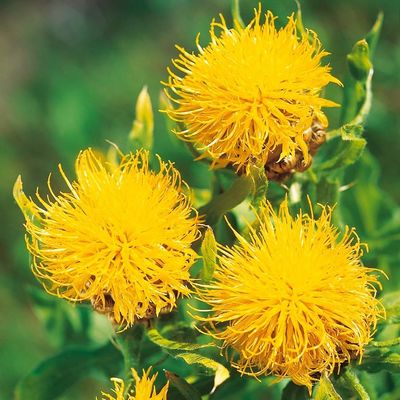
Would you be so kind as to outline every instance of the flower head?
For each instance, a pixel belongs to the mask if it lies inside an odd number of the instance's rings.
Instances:
[[[336,228],[331,225],[331,209],[323,208],[321,216],[316,220],[313,215],[301,214],[294,218],[290,215],[286,200],[281,206],[277,215],[269,204],[264,204],[258,216],[258,229],[250,227],[249,240],[235,232],[238,242],[233,248],[220,246],[219,265],[215,267],[214,282],[199,288],[199,297],[211,307],[212,314],[198,319],[210,323],[209,334],[223,341],[223,346],[232,363],[241,373],[255,376],[273,374],[281,378],[290,377],[295,383],[306,386],[311,390],[312,384],[323,373],[330,374],[344,362],[354,358],[361,358],[364,347],[370,340],[377,322],[384,313],[379,301],[375,298],[377,279],[372,270],[363,266],[360,260],[362,247],[353,229],[347,228],[341,237]]]
[[[125,384],[123,380],[118,378],[113,378],[114,386],[113,394],[112,395],[102,392],[103,400],[167,400],[168,383],[164,386],[158,394],[157,393],[155,388],[154,383],[157,377],[157,373],[150,378],[149,376],[151,369],[150,367],[147,371],[143,371],[143,375],[141,379],[133,368],[132,370],[132,374],[135,380],[135,389],[125,397],[124,393],[125,391]]]
[[[22,193],[22,181],[18,180],[15,187],[15,198],[26,216],[27,246],[32,256],[32,269],[36,276],[41,280],[47,291],[59,297],[74,301],[91,300],[96,309],[109,314],[118,323],[131,326],[137,319],[148,318],[173,308],[178,297],[190,294],[188,286],[190,280],[189,269],[197,256],[190,247],[198,234],[196,216],[192,216],[193,211],[189,198],[182,193],[180,174],[172,165],[159,160],[159,172],[152,172],[149,168],[148,152],[142,151],[124,156],[118,165],[106,164],[89,149],[80,153],[76,162],[76,180],[70,183],[60,166],[60,171],[70,191],[55,195],[49,182],[50,196],[45,199],[37,193],[37,204]]]
[[[231,164],[242,170],[253,160],[260,164],[275,163],[286,157],[295,158],[302,163],[309,163],[309,147],[315,147],[307,130],[316,122],[326,128],[327,120],[320,108],[337,105],[320,97],[321,90],[330,82],[341,83],[330,74],[330,66],[321,66],[321,59],[327,55],[314,32],[308,31],[299,37],[294,16],[289,17],[287,25],[277,31],[275,24],[275,18],[270,11],[265,14],[265,22],[261,22],[261,6],[255,13],[254,19],[245,27],[228,28],[221,14],[221,22],[212,21],[210,31],[211,43],[204,48],[197,42],[198,54],[190,53],[178,46],[180,56],[172,61],[177,71],[169,70],[169,80],[166,84],[168,96],[177,104],[177,108],[166,110],[171,118],[185,125],[178,133],[183,139],[194,142],[197,148],[204,152],[203,156],[211,156],[214,166],[221,167]]]

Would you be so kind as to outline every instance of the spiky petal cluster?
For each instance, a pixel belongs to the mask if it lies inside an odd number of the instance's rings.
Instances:
[[[199,288],[199,297],[211,307],[212,314],[198,319],[210,323],[209,334],[223,341],[223,346],[233,365],[242,373],[255,376],[273,374],[281,378],[290,377],[295,383],[306,386],[311,390],[312,383],[318,379],[322,373],[330,374],[344,362],[354,358],[361,358],[364,346],[370,341],[378,318],[385,313],[376,297],[377,278],[372,270],[361,265],[362,248],[354,230],[347,228],[341,237],[336,228],[331,225],[331,209],[323,208],[320,218],[301,213],[294,218],[290,215],[286,200],[281,206],[277,215],[269,204],[265,204],[259,213],[257,230],[249,226],[249,239],[235,232],[238,242],[233,248],[220,246],[219,265],[215,267],[214,282]]]
[[[27,246],[32,256],[33,273],[42,281],[47,291],[59,297],[74,301],[91,300],[96,309],[109,313],[118,324],[131,325],[137,320],[157,315],[162,311],[170,311],[176,304],[177,297],[189,295],[188,284],[190,280],[189,269],[197,256],[190,246],[198,235],[197,218],[193,213],[189,199],[182,192],[180,174],[172,165],[159,160],[159,172],[152,172],[149,168],[148,152],[142,151],[122,157],[120,163],[116,165],[105,163],[89,149],[80,153],[76,162],[76,180],[70,183],[60,166],[60,171],[70,191],[55,196],[49,183],[50,198],[45,199],[37,193],[37,204],[22,193],[22,183],[19,178],[15,186],[15,198],[26,216]]]
[[[169,69],[167,93],[177,105],[176,109],[167,110],[169,117],[185,125],[178,133],[183,139],[194,142],[197,148],[213,158],[213,165],[218,167],[233,164],[239,169],[248,165],[250,159],[264,165],[273,152],[275,160],[294,155],[296,151],[302,152],[306,163],[308,156],[308,149],[303,133],[312,126],[313,120],[318,120],[326,127],[327,121],[320,108],[337,105],[320,97],[321,90],[330,82],[341,83],[331,75],[329,66],[321,66],[321,59],[328,54],[322,48],[316,34],[308,31],[299,37],[293,16],[289,17],[287,25],[277,31],[274,17],[270,11],[265,15],[265,22],[261,22],[261,7],[255,13],[255,17],[248,26],[229,29],[221,15],[221,22],[212,22],[210,31],[211,43],[203,49],[197,40],[198,54],[190,53],[178,46],[180,56],[172,61],[177,73]]]
[[[138,375],[136,371],[132,368],[132,374],[135,380],[135,389],[129,393],[125,396],[124,394],[125,390],[125,384],[123,380],[118,378],[113,378],[112,380],[114,383],[114,394],[109,394],[102,392],[102,400],[167,400],[168,383],[164,386],[158,394],[154,385],[155,381],[157,377],[157,373],[150,378],[149,376],[151,369],[150,367],[147,371],[143,370],[143,374],[141,378]]]

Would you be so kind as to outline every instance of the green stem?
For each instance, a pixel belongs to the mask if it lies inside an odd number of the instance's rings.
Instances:
[[[144,325],[138,323],[132,327],[127,329],[121,333],[117,333],[115,337],[117,343],[117,347],[123,355],[124,363],[124,380],[126,384],[125,396],[129,391],[133,382],[133,377],[131,371],[132,367],[133,368],[138,371],[140,364],[140,353],[143,335],[144,335]]]
[[[345,383],[347,383],[353,392],[359,396],[361,400],[370,400],[370,397],[354,371],[349,367],[347,367],[343,375],[343,380],[344,378]]]

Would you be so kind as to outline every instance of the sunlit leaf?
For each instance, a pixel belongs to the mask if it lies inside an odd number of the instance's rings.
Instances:
[[[159,346],[164,349],[172,350],[185,351],[192,351],[204,348],[215,346],[215,344],[213,343],[202,344],[192,343],[179,342],[167,339],[160,334],[155,328],[148,330],[147,335],[151,341]]]
[[[213,231],[211,227],[207,227],[207,228],[204,234],[204,238],[201,247],[201,252],[203,259],[203,267],[200,275],[202,280],[206,282],[210,281],[213,275],[216,263],[217,249],[217,243]]]
[[[342,398],[336,391],[334,386],[330,380],[327,376],[323,375],[320,380],[316,389],[314,400],[342,400]]]
[[[214,385],[211,393],[213,393],[217,387],[223,383],[223,382],[229,378],[230,374],[228,369],[221,364],[214,360],[203,356],[198,354],[190,353],[181,353],[176,355],[176,358],[181,358],[188,364],[198,364],[211,372],[215,375],[214,380]]]
[[[134,149],[138,149],[142,148],[150,150],[152,148],[153,142],[154,120],[152,106],[150,97],[146,85],[141,91],[138,97],[136,104],[136,113],[131,130],[129,134],[129,139]]]

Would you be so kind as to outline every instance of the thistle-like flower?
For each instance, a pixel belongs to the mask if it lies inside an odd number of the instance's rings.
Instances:
[[[238,243],[231,248],[220,245],[219,260],[212,283],[199,287],[199,297],[211,307],[211,315],[195,317],[205,323],[207,333],[220,340],[227,356],[234,367],[244,374],[255,376],[273,374],[280,378],[290,377],[296,384],[305,385],[311,390],[312,384],[324,373],[328,375],[339,369],[341,364],[352,359],[361,359],[364,347],[371,339],[378,319],[384,316],[384,311],[376,296],[376,288],[379,284],[374,270],[363,266],[360,259],[363,253],[362,246],[353,229],[347,228],[342,236],[331,223],[331,208],[324,207],[318,220],[311,215],[301,213],[294,218],[289,213],[287,201],[284,201],[277,215],[268,203],[264,204],[258,216],[258,228],[249,227],[249,239],[235,232]]]
[[[151,369],[150,367],[147,371],[143,370],[143,374],[141,378],[138,375],[136,371],[132,368],[132,374],[134,378],[135,382],[135,389],[131,391],[126,396],[124,395],[125,389],[125,384],[123,380],[118,378],[111,378],[114,383],[114,387],[113,394],[109,394],[102,392],[102,400],[167,400],[168,383],[164,386],[158,394],[155,387],[154,388],[154,383],[157,377],[157,373],[150,378],[149,376]]]
[[[198,236],[197,217],[191,206],[190,200],[181,190],[182,183],[179,172],[171,164],[159,160],[159,172],[152,172],[149,168],[148,152],[142,151],[124,156],[118,165],[105,163],[89,149],[80,153],[76,161],[77,180],[70,182],[60,166],[60,171],[70,191],[55,195],[49,182],[48,186],[51,195],[45,199],[36,192],[37,204],[23,193],[21,178],[17,180],[14,190],[14,195],[25,216],[27,235],[26,245],[32,256],[32,269],[49,293],[73,301],[91,300],[94,308],[109,315],[116,323],[127,326],[140,319],[153,317],[174,308],[178,297],[188,295],[190,279],[189,269],[197,256],[190,246]]]
[[[254,19],[245,27],[228,28],[222,15],[220,22],[212,21],[210,30],[211,42],[204,48],[197,42],[198,55],[177,46],[180,56],[172,61],[176,71],[169,69],[169,80],[165,85],[167,94],[178,108],[165,110],[170,117],[182,124],[182,128],[176,132],[182,139],[193,142],[203,157],[210,156],[214,167],[233,166],[244,173],[250,162],[265,165],[268,175],[273,179],[282,169],[287,172],[293,169],[303,170],[310,165],[311,157],[323,139],[324,129],[327,125],[327,120],[320,108],[338,105],[320,97],[321,91],[329,82],[341,83],[330,74],[330,66],[321,66],[321,59],[328,54],[322,48],[316,33],[308,31],[299,36],[294,16],[289,17],[287,25],[277,31],[275,24],[275,18],[271,12],[266,13],[265,22],[261,22],[261,6],[255,13]]]

